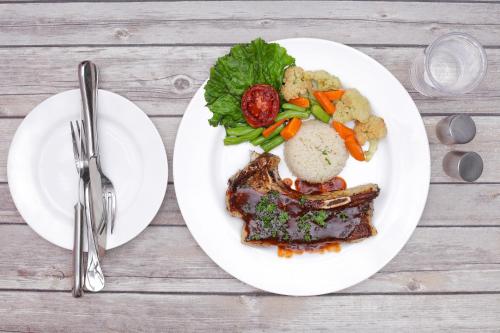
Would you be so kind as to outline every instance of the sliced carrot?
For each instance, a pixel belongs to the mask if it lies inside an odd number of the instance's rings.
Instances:
[[[310,102],[309,99],[303,97],[299,97],[288,101],[289,103],[302,107],[307,108],[310,106]]]
[[[330,101],[337,100],[341,99],[341,98],[345,92],[345,90],[340,89],[338,90],[325,91],[323,92]]]
[[[277,122],[265,129],[262,133],[262,135],[266,138],[270,136],[280,125],[284,123],[286,119],[284,119],[277,121]]]
[[[286,140],[288,140],[295,136],[299,130],[301,126],[302,121],[298,118],[292,118],[292,119],[281,132],[280,135]]]
[[[365,156],[362,148],[354,136],[350,136],[345,139],[345,144],[352,157],[359,161],[363,161],[365,160]]]
[[[350,136],[354,136],[355,134],[355,132],[350,128],[342,124],[341,122],[333,121],[332,124],[332,126],[343,140],[345,140]]]
[[[327,113],[331,115],[335,112],[335,108],[332,102],[328,99],[324,93],[325,92],[317,91],[313,93],[315,98],[321,106]]]

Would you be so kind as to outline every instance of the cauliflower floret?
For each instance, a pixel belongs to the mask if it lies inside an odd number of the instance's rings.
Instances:
[[[367,122],[370,116],[371,108],[367,99],[359,93],[359,91],[355,89],[347,89],[340,100],[336,104],[336,110],[333,116],[333,120],[344,123],[348,122],[352,120],[356,120],[363,123]]]
[[[371,160],[371,159],[377,150],[379,140],[383,139],[387,134],[387,129],[383,118],[371,115],[366,123],[362,123],[357,120],[354,129],[355,135],[358,142],[363,146],[368,140],[369,144],[369,148],[368,151],[365,151],[365,160],[367,161]]]
[[[319,91],[336,90],[341,88],[341,84],[339,79],[335,76],[330,74],[324,70],[319,70],[315,71],[306,71],[304,75],[305,80],[308,81],[308,86],[309,90],[313,91]]]
[[[364,145],[367,141],[374,140],[378,140],[383,138],[387,135],[387,131],[384,119],[376,116],[372,115],[368,119],[368,121],[364,123],[357,121],[355,125],[354,130],[356,138],[361,145]]]
[[[300,67],[296,66],[292,66],[287,68],[284,74],[284,83],[281,88],[281,94],[283,95],[284,99],[288,101],[303,95],[307,95],[307,83],[304,77],[304,70]]]

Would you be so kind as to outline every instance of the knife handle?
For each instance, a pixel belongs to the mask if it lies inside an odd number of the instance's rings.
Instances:
[[[73,297],[81,297],[83,294],[83,245],[83,209],[82,205],[78,202],[74,207],[74,211],[75,215],[74,218],[75,222],[74,229],[73,261],[73,284],[72,293]]]
[[[82,103],[82,117],[86,133],[88,157],[98,156],[97,120],[97,105],[98,83],[98,73],[97,66],[90,61],[82,61],[78,67],[78,73]]]
[[[87,262],[84,284],[86,290],[94,292],[101,291],[104,287],[105,279],[101,267],[99,259],[98,246],[95,222],[90,211],[90,198],[89,187],[88,184],[84,187],[85,215],[88,245]]]

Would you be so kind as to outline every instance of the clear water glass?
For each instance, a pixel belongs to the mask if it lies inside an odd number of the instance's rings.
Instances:
[[[484,77],[487,70],[487,60],[485,50],[478,41],[468,34],[460,33],[452,33],[441,36],[437,39],[418,55],[413,64],[410,71],[410,76],[411,82],[414,88],[423,95],[432,97],[460,95],[472,91],[480,84]]]

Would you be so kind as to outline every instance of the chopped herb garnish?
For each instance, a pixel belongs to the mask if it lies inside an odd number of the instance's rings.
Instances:
[[[288,221],[289,217],[288,213],[283,211],[281,212],[280,212],[278,217],[279,221],[279,222],[284,223],[286,223]]]
[[[344,212],[343,211],[339,213],[338,212],[338,216],[337,214],[338,218],[339,218],[343,221],[347,220],[348,219],[348,215]]]
[[[311,233],[310,235],[311,224],[307,221],[309,221],[309,217],[307,217],[307,214],[298,219],[300,220],[299,221],[297,225],[297,226],[299,230],[300,231],[304,233],[304,240],[308,242],[311,241]]]
[[[326,157],[325,156],[325,161],[330,165],[331,165],[331,161]]]
[[[302,195],[299,199],[299,203],[302,207],[307,201],[307,199],[303,196]]]
[[[270,198],[268,199],[274,200],[278,199],[279,195],[278,191],[272,190],[268,192],[267,195]]]
[[[255,220],[261,223],[262,229],[260,230],[259,237],[264,238],[270,237],[277,238],[281,238],[283,234],[287,234],[286,225],[289,219],[289,216],[287,212],[280,209],[278,205],[279,193],[275,191],[271,191],[261,197],[255,208]]]
[[[322,210],[313,213],[313,218],[312,218],[314,222],[315,223],[323,227],[327,226],[326,225],[326,220],[328,216],[328,214],[326,211]]]
[[[254,240],[260,240],[260,235],[258,234],[254,234],[250,236],[247,238],[247,239],[251,241]]]
[[[322,227],[326,227],[326,219],[328,218],[328,214],[325,210],[321,210],[319,211],[312,211],[308,212],[302,216],[300,217],[299,221],[308,222],[313,222],[318,225]]]

